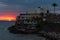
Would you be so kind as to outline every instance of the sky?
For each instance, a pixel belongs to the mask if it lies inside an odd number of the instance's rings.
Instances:
[[[22,12],[30,11],[34,9],[35,8],[39,7],[40,6],[48,8],[52,11],[53,11],[52,3],[56,2],[55,3],[57,4],[56,11],[58,13],[60,13],[60,0],[0,0],[0,20],[10,20],[8,21],[12,20],[16,20],[16,16],[17,16]]]

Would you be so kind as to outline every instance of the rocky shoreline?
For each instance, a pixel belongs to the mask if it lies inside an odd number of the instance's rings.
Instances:
[[[33,32],[31,29],[31,31],[27,29],[16,29],[15,26],[12,26],[8,28],[8,29],[10,33],[19,34],[37,34],[37,32],[33,30]]]
[[[31,31],[27,29],[27,30],[26,29],[16,28],[15,25],[8,28],[9,32],[14,34],[36,34],[37,36],[46,38],[46,40],[48,39],[48,40],[60,40],[60,32],[58,30],[59,30],[59,26],[60,24],[56,24],[57,23],[53,24],[53,23],[48,23],[47,24],[46,23],[42,26],[43,27],[42,30],[40,29],[39,31],[34,31],[32,30]],[[52,31],[47,30],[47,31],[43,30],[45,28],[49,29],[47,27],[49,27],[49,28],[54,29]],[[50,26],[50,27],[49,26]],[[55,27],[55,28],[54,28]],[[37,29],[36,30],[37,30]],[[43,31],[42,31],[43,30]]]
[[[38,35],[40,37],[45,37],[46,39],[47,40],[47,39],[50,40],[60,40],[60,33],[52,32],[50,32],[40,31]]]

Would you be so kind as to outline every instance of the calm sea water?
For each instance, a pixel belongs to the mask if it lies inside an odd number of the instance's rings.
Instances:
[[[20,34],[16,34],[8,33],[10,32],[6,29],[9,27],[15,24],[15,22],[6,22],[0,21],[0,40],[42,40],[46,39],[42,37],[38,37],[37,35],[31,35],[33,34],[28,35]]]

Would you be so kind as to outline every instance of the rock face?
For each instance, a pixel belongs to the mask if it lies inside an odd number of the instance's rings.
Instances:
[[[18,27],[18,26],[12,26],[8,28],[9,32],[11,32],[11,33],[24,33],[24,34],[35,34],[35,33],[38,33],[39,31],[43,30],[47,32],[57,32],[57,33],[60,33],[60,24],[59,23],[44,23],[43,25],[40,25],[40,27],[38,27],[36,26],[36,27],[26,27],[25,25],[24,27],[21,26],[21,27]],[[24,27],[25,27],[25,28]],[[39,29],[39,30],[38,30]]]
[[[47,38],[45,39],[48,40],[46,39],[51,40],[60,40],[60,33],[52,32],[50,32],[40,31],[38,35],[39,36]]]
[[[60,32],[60,23],[45,23],[42,28],[42,30],[44,30],[50,32]]]
[[[8,28],[9,32],[11,33],[18,34],[22,34],[20,33],[25,34],[36,34],[37,32],[35,28],[18,28],[14,26],[12,26]],[[22,27],[22,26],[21,25],[21,27]]]

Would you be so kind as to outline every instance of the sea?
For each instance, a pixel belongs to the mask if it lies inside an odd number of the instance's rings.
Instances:
[[[16,23],[12,21],[13,22],[4,21],[0,21],[0,40],[45,40],[45,38],[43,37],[39,37],[38,35],[34,34],[14,34],[9,32],[9,30],[7,30],[9,26],[10,27]]]

